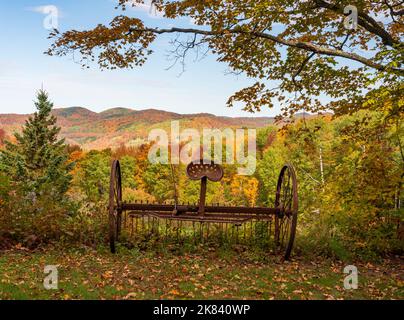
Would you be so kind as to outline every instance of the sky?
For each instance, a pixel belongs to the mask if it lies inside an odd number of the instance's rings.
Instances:
[[[100,23],[106,24],[121,12],[114,9],[116,3],[112,0],[46,0],[40,1],[28,0],[2,1],[0,3],[0,41],[1,45],[0,56],[0,113],[32,113],[35,109],[33,102],[36,91],[42,87],[48,92],[56,107],[81,106],[97,112],[114,107],[128,107],[136,110],[153,108],[180,113],[191,113],[206,112],[218,115],[233,116],[273,116],[279,113],[279,108],[270,109],[264,108],[261,112],[253,114],[244,111],[239,107],[227,108],[226,103],[229,96],[238,90],[254,83],[254,79],[228,74],[228,65],[216,61],[215,56],[209,55],[201,61],[197,62],[190,55],[184,74],[179,64],[168,70],[171,63],[166,57],[170,48],[169,42],[174,36],[168,35],[158,39],[152,47],[155,51],[143,67],[127,70],[101,71],[96,64],[89,69],[84,69],[69,57],[51,57],[42,53],[51,45],[51,40],[47,39],[50,30],[46,28],[50,23],[52,9],[57,8],[58,15],[57,24],[60,31],[89,29]],[[178,20],[169,20],[151,12],[148,5],[135,9],[129,9],[125,14],[143,19],[148,26],[167,27],[174,26],[191,27],[193,22],[186,18]]]

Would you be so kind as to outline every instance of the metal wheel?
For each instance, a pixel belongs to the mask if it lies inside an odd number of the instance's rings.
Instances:
[[[114,160],[111,167],[110,183],[109,202],[109,235],[110,249],[113,254],[116,250],[115,245],[119,235],[121,227],[121,219],[122,211],[121,207],[122,201],[122,195],[121,174],[120,165],[118,160]]]
[[[291,164],[286,164],[281,171],[278,179],[275,204],[277,211],[275,217],[275,243],[278,252],[284,252],[284,259],[288,260],[292,251],[296,230],[298,206],[297,181],[295,170]]]

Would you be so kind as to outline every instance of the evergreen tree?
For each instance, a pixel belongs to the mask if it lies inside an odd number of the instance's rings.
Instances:
[[[37,95],[37,100],[35,104],[37,111],[26,121],[21,134],[15,132],[16,143],[6,142],[5,150],[1,151],[0,156],[0,170],[7,174],[11,180],[21,187],[27,192],[34,192],[36,196],[44,192],[50,193],[56,198],[61,198],[68,188],[71,180],[70,172],[73,167],[73,163],[68,163],[68,155],[65,149],[64,139],[58,141],[58,136],[60,129],[56,124],[57,119],[51,112],[53,107],[53,103],[49,101],[48,95],[45,91],[40,90]]]

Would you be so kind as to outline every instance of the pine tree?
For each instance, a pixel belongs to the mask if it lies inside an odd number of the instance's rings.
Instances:
[[[73,164],[68,162],[68,155],[65,149],[64,139],[58,140],[58,135],[61,129],[56,124],[57,119],[51,112],[53,107],[53,103],[49,101],[47,92],[40,90],[37,95],[37,100],[35,104],[37,111],[26,121],[21,134],[15,132],[16,143],[6,142],[5,150],[1,151],[0,156],[0,170],[7,174],[11,180],[28,192],[34,192],[37,197],[42,193],[49,193],[55,198],[61,198],[66,192],[69,186],[71,179],[70,171],[72,170]]]

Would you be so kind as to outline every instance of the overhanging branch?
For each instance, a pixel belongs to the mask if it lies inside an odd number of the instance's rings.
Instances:
[[[136,28],[130,28],[130,32],[150,32],[155,34],[176,33],[189,33],[207,36],[220,36],[228,34],[245,34],[260,38],[267,39],[276,43],[279,44],[304,50],[314,53],[330,56],[340,57],[359,62],[364,65],[377,70],[382,71],[386,70],[388,68],[381,64],[375,62],[369,59],[354,53],[349,53],[342,50],[329,48],[308,42],[295,40],[287,40],[267,33],[254,31],[245,31],[240,28],[228,29],[218,31],[197,29],[193,28],[182,28],[174,27],[169,29],[149,28],[138,29]],[[393,71],[404,75],[404,70],[398,68],[392,69]]]
[[[396,45],[401,45],[400,41],[392,37],[376,20],[364,12],[358,9],[358,24],[365,29],[371,33],[379,37],[385,45],[391,46]],[[339,14],[344,15],[344,8],[340,5],[329,3],[323,0],[315,0],[316,4],[318,7],[327,9]]]

